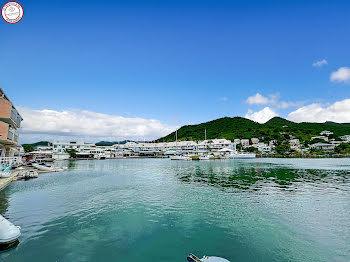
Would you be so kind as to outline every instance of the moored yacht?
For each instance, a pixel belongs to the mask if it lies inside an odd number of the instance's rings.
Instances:
[[[21,234],[20,229],[20,227],[14,225],[10,222],[0,215],[0,251],[8,249],[18,245],[19,242],[18,239]]]
[[[228,155],[230,159],[252,159],[256,158],[256,154],[255,153],[239,152],[241,153],[236,152]]]
[[[187,261],[190,262],[231,262],[228,260],[223,258],[212,256],[203,256],[203,258],[199,259],[199,258],[192,254],[191,254],[187,257]]]

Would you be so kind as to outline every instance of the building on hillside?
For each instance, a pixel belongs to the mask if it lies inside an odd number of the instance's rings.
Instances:
[[[257,138],[251,138],[252,145],[253,144],[258,144],[259,143],[259,139]]]
[[[328,142],[328,137],[326,136],[314,136],[316,137],[311,137],[311,140],[320,139],[325,141]]]
[[[290,141],[289,139],[289,143],[292,147],[292,145],[299,145],[300,143],[299,139],[291,139]]]
[[[17,129],[20,128],[21,121],[23,120],[21,116],[16,109],[12,103],[0,87],[0,153],[1,163],[12,163],[13,161],[18,162],[22,159],[18,158],[13,159],[17,153],[18,155],[18,148],[17,150],[18,142],[18,133]]]
[[[321,134],[319,135],[323,136],[326,135],[324,136],[329,136],[335,134],[333,132],[326,130],[323,131],[319,133]]]
[[[241,143],[243,147],[249,147],[249,139],[241,139]]]
[[[340,136],[340,138],[343,142],[348,143],[350,142],[350,135],[342,135],[344,136]]]
[[[276,140],[273,140],[269,141],[269,145],[272,149],[273,148],[277,145],[278,141]]]
[[[234,144],[240,144],[241,142],[241,140],[239,139],[234,139]]]
[[[268,145],[264,143],[259,143],[257,148],[259,151],[260,152],[263,154],[268,154],[272,152],[272,150],[271,146]]]
[[[52,151],[53,149],[53,147],[49,145],[39,145],[37,146],[36,146],[33,148],[37,151]]]
[[[310,144],[310,148],[324,151],[330,151],[334,150],[335,146],[336,145],[325,143],[316,143],[311,145]]]
[[[221,139],[209,139],[211,140],[206,140],[199,142],[197,148],[197,152],[200,154],[205,153],[209,151],[213,152],[217,152],[221,149],[225,149],[224,148],[228,149],[235,150],[235,144],[230,141],[231,140]]]
[[[335,145],[335,147],[339,146],[342,142],[343,144],[343,141],[338,141],[334,139],[333,139],[329,142],[334,145]]]

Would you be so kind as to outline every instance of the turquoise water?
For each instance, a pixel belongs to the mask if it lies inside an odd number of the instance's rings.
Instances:
[[[218,255],[233,261],[350,261],[350,159],[273,159],[206,161],[171,161],[167,159],[119,159],[100,161],[78,161],[64,162],[70,167],[67,172],[40,175],[38,179],[15,182],[0,193],[0,213],[22,229],[21,243],[17,248],[0,254],[0,261],[21,262],[58,261],[121,261],[125,262],[142,261],[186,261],[186,255],[191,252],[199,255]]]

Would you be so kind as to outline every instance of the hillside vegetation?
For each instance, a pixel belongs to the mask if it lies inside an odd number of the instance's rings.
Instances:
[[[192,141],[204,140],[206,128],[207,139],[224,138],[231,140],[235,139],[252,138],[254,137],[259,138],[266,142],[273,140],[281,141],[282,140],[289,139],[291,135],[299,139],[307,144],[312,136],[318,136],[321,131],[326,130],[332,131],[334,133],[334,137],[350,134],[350,125],[331,122],[319,123],[295,123],[285,119],[278,117],[273,118],[264,124],[260,124],[251,120],[239,117],[231,118],[227,117],[222,118],[196,125],[188,125],[181,127],[178,131],[178,140],[194,140]],[[175,140],[175,132],[156,140],[160,142],[169,142]]]

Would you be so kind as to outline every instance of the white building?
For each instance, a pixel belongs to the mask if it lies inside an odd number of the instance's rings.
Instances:
[[[324,151],[330,151],[334,150],[335,146],[336,145],[324,143],[316,143],[311,145],[310,144],[310,148],[312,148]]]
[[[241,139],[241,143],[243,147],[249,147],[249,139]]]
[[[350,135],[343,135],[345,136],[340,136],[340,140],[341,139],[346,143],[350,142]]]
[[[208,151],[214,152],[218,152],[220,149],[224,149],[224,148],[228,149],[235,150],[235,144],[230,141],[231,140],[221,139],[212,139],[208,140],[205,140],[198,143],[197,150],[198,153],[204,153]]]
[[[236,144],[240,144],[241,142],[241,140],[239,139],[234,139],[234,143]]]
[[[257,138],[251,138],[252,145],[253,144],[258,144],[259,143],[259,139]]]
[[[333,132],[326,130],[323,131],[319,133],[321,134],[319,135],[324,136],[325,135],[326,136],[333,135]]]

